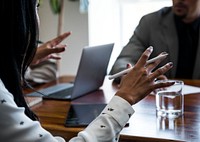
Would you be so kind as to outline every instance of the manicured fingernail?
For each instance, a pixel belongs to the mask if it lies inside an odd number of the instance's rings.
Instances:
[[[161,54],[163,55],[164,54],[169,54],[166,52],[162,52]]]
[[[153,51],[153,47],[151,46],[146,49],[150,52],[152,52]]]
[[[129,62],[126,67],[129,68],[131,67],[131,64]]]
[[[169,62],[168,65],[173,66],[173,63],[171,62]]]

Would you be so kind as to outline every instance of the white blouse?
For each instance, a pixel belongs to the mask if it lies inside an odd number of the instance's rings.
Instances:
[[[25,74],[25,78],[30,81],[32,81],[36,83],[46,83],[56,79],[57,75],[57,66],[55,60],[53,60],[49,59],[49,60],[44,61],[38,64],[30,66],[33,68],[27,68],[27,70]]]
[[[66,142],[62,137],[54,136],[50,133],[41,127],[41,124],[37,121],[33,121],[26,116],[24,112],[24,108],[17,106],[13,99],[13,95],[6,89],[2,81],[0,79],[0,142]],[[70,140],[70,142],[118,142],[120,132],[134,112],[132,106],[126,101],[120,97],[114,96],[112,99],[99,116],[84,130],[78,133],[78,135]]]

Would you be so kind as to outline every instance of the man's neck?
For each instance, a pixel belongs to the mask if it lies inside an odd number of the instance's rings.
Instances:
[[[184,19],[183,17],[183,22],[186,23],[191,23],[195,21],[196,19],[200,18],[200,9],[197,10],[197,11],[192,14],[188,14]]]
[[[200,18],[200,16],[192,16],[194,17],[190,16],[192,17],[187,17],[182,19],[183,22],[186,23],[191,23],[195,21],[196,19]]]

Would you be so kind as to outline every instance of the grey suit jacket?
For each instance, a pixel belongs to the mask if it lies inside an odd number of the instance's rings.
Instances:
[[[120,54],[114,64],[111,70],[110,74],[113,74],[122,70],[126,68],[127,63],[130,63],[134,65],[137,61],[142,53],[150,46],[154,46],[154,50],[150,58],[154,57],[164,51],[170,54],[168,56],[159,66],[163,65],[168,62],[173,62],[173,68],[165,74],[169,78],[175,78],[178,56],[178,39],[172,9],[171,7],[165,7],[160,10],[153,13],[151,13],[142,17],[139,23],[139,24],[135,30],[133,35],[130,39],[128,43],[122,50]],[[193,79],[200,79],[200,44],[198,44],[197,52],[196,61],[193,73]]]

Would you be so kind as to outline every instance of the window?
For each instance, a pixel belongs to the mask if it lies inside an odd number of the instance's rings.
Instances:
[[[142,16],[149,13],[156,11],[162,8],[163,7],[170,6],[172,5],[172,1],[170,0],[120,0],[120,13],[121,31],[121,46],[123,46],[127,43],[129,39],[132,35]]]
[[[133,33],[135,28],[138,24],[141,17],[146,14],[160,9],[160,8],[173,5],[172,4],[172,0],[90,0],[89,5],[88,17],[89,21],[89,45],[95,45],[109,43],[114,42],[115,44],[113,55],[112,54],[110,64],[113,64],[114,61],[120,52],[123,47],[129,40],[129,39]]]

